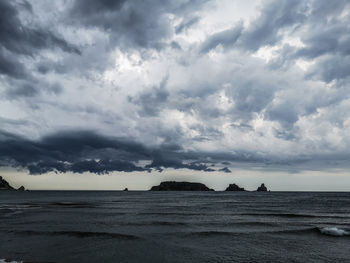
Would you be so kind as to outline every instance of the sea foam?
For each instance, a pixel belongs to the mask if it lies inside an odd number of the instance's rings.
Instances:
[[[323,234],[334,236],[346,236],[350,235],[350,232],[346,230],[335,227],[323,227],[325,228],[320,228],[320,232]]]

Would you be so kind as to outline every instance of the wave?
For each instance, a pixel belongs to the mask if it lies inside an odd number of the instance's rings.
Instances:
[[[205,213],[187,212],[138,212],[140,213],[136,213],[136,215],[156,216],[196,216],[213,215],[217,215],[219,214],[217,213],[213,213],[215,212],[209,213]],[[220,214],[218,215],[231,215],[228,213],[224,214]]]
[[[348,236],[350,235],[350,231],[348,230],[341,229],[336,227],[323,227],[325,228],[320,228],[319,231],[323,234],[327,235],[340,237],[341,236]]]
[[[0,259],[0,263],[52,263],[54,262],[49,262],[45,261],[41,262],[42,261],[28,261],[30,262],[26,261],[21,261],[9,259]]]
[[[221,227],[242,226],[251,226],[249,227],[258,226],[265,226],[263,227],[269,226],[273,227],[274,226],[278,226],[278,224],[269,222],[257,222],[253,221],[243,222],[186,222],[164,221],[152,221],[146,222],[148,221],[144,222],[116,222],[115,225],[124,226],[216,226]]]
[[[118,223],[118,225],[133,226],[185,226],[189,224],[182,222],[178,222],[160,221],[152,221],[150,222],[134,222]]]
[[[13,216],[17,214],[23,213],[23,212],[31,209],[35,209],[40,208],[40,206],[32,205],[17,204],[15,205],[0,205],[0,216],[6,217],[10,217]],[[1,260],[0,262],[1,263]]]
[[[49,206],[59,206],[64,207],[81,208],[95,208],[96,206],[95,204],[87,202],[51,202],[53,203],[48,203]]]
[[[200,231],[196,232],[191,232],[185,235],[192,236],[206,237],[215,236],[234,236],[240,234],[240,233],[225,231]]]
[[[311,228],[297,229],[275,231],[277,230],[266,231],[246,232],[221,231],[198,231],[187,233],[187,235],[192,236],[208,237],[213,236],[234,236],[248,234],[256,233],[267,234],[314,234],[325,235],[335,237],[341,237],[350,236],[350,230],[348,229],[343,229],[335,227],[315,227]]]
[[[342,215],[321,215],[317,214],[317,215],[310,214],[306,214],[288,213],[242,213],[238,215],[252,216],[275,217],[299,218],[297,217],[305,218],[348,218],[348,215],[340,216]]]
[[[160,212],[156,211],[158,212],[144,212],[136,213],[136,215],[144,215],[149,216],[147,215],[158,216],[215,216],[213,215],[218,216],[218,215],[223,216],[243,216],[266,217],[272,217],[295,218],[335,218],[344,219],[349,217],[349,214],[339,215],[338,213],[337,215],[331,214],[310,214],[288,213],[234,213],[230,212],[224,213],[216,213],[212,212],[208,213],[196,212],[169,212],[163,211],[165,212]]]
[[[310,233],[315,233],[323,235],[338,237],[350,236],[350,231],[347,229],[343,229],[335,227],[312,227],[314,228],[297,229],[293,230],[275,231],[278,233],[289,233],[293,234]]]
[[[4,205],[0,205],[0,210],[4,210],[9,209],[16,210],[29,209],[36,208],[40,208],[42,207],[38,205],[22,204],[15,204],[11,205],[5,204]]]
[[[202,225],[207,226],[205,225],[214,226],[221,226],[225,227],[230,226],[245,226],[254,227],[258,226],[267,227],[273,227],[278,226],[278,223],[270,222],[249,221],[246,222],[242,221],[244,222],[207,222],[195,224],[196,225]]]
[[[118,233],[110,232],[99,232],[71,231],[32,231],[28,230],[26,231],[7,231],[7,232],[20,234],[23,235],[37,235],[58,236],[69,236],[79,238],[99,237],[104,238],[115,238],[131,240],[140,239],[138,236],[131,235]]]
[[[0,259],[0,263],[23,263],[23,261],[16,261],[5,259]]]

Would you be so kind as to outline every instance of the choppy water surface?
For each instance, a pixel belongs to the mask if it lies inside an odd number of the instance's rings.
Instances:
[[[350,262],[350,193],[293,193],[271,192],[264,193],[252,192],[101,192],[84,192],[54,191],[12,192],[2,191],[0,195],[0,262],[7,260],[14,262]]]

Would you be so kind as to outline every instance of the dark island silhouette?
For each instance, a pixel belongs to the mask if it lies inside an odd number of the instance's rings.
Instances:
[[[214,190],[201,183],[193,182],[188,182],[164,181],[166,182],[162,182],[158,185],[151,188],[150,191],[214,191]],[[237,184],[233,183],[235,184],[230,184],[226,189],[225,191],[246,191],[244,188],[240,187]],[[267,189],[264,183],[258,187],[256,191],[263,192],[267,191]]]
[[[15,190],[7,181],[0,176],[0,190]]]
[[[267,188],[263,182],[260,187],[257,188],[257,191],[266,192],[267,190]]]
[[[24,191],[27,190],[23,187],[25,186],[22,186],[17,189],[16,189],[10,185],[7,181],[0,176],[0,190],[13,190]]]
[[[243,188],[242,188],[235,184],[230,184],[226,189],[225,191],[247,191]]]
[[[174,181],[164,181],[166,182],[162,182],[158,185],[151,188],[150,191],[214,191],[214,190],[201,183],[193,182],[188,182],[184,181],[180,182]],[[10,185],[7,181],[0,176],[0,190],[21,191],[27,191],[24,186],[22,186],[17,189],[16,189]],[[237,191],[239,192],[248,191],[234,183],[228,186],[225,191]],[[268,191],[267,188],[263,182],[257,189],[256,191],[260,192],[264,192]],[[126,188],[122,191],[128,191],[128,188]]]
[[[156,186],[154,186],[149,190],[152,191],[214,191],[214,190],[209,188],[205,185],[201,183],[186,182],[166,181],[165,182],[161,182],[160,185]]]

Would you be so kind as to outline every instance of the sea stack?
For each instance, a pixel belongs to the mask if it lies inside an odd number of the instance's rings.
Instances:
[[[0,190],[15,190],[7,181],[0,176]]]
[[[239,185],[234,184],[230,184],[226,189],[225,191],[245,191],[245,189],[238,186]]]
[[[17,190],[20,191],[26,191],[26,190],[24,186],[19,187]]]
[[[264,183],[262,183],[261,186],[260,185],[257,189],[257,191],[261,191],[266,192],[267,190],[266,185],[265,187]]]
[[[209,188],[203,184],[202,183],[184,182],[167,181],[165,182],[161,182],[161,184],[157,186],[153,186],[150,190],[151,191],[214,191],[214,190]]]
[[[128,188],[124,188],[123,192],[124,191],[128,191]]]

